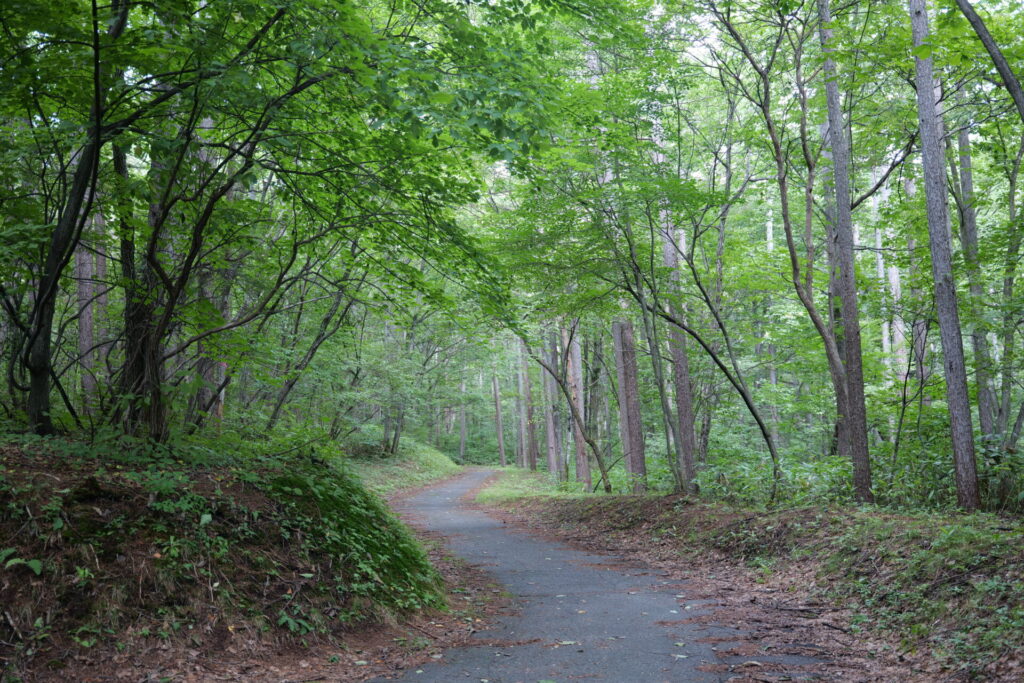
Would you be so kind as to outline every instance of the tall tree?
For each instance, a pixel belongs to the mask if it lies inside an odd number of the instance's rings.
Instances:
[[[924,176],[929,236],[936,311],[943,351],[947,399],[958,502],[963,509],[974,510],[980,505],[974,450],[972,421],[955,285],[952,269],[951,247],[948,234],[948,214],[945,165],[940,120],[935,101],[935,83],[932,54],[932,42],[925,0],[908,0],[914,49],[916,94]]]
[[[873,502],[868,444],[859,313],[849,172],[850,151],[837,81],[837,71],[832,56],[833,31],[830,26],[832,19],[829,0],[818,0],[820,41],[825,55],[823,67],[828,117],[828,136],[833,162],[832,184],[835,196],[836,263],[838,267],[838,283],[842,317],[843,381],[846,393],[846,413],[841,416],[849,443],[849,455],[853,464],[853,480],[855,495],[862,502]]]
[[[641,494],[647,487],[644,431],[641,417],[635,344],[632,323],[627,320],[618,320],[612,323],[612,329],[618,385],[620,432],[624,460],[627,472],[631,475],[633,491]]]
[[[495,424],[500,463],[502,467],[507,466],[507,462],[504,438],[504,429],[502,412],[501,399],[498,380],[496,372],[492,373],[492,388],[495,411]]]

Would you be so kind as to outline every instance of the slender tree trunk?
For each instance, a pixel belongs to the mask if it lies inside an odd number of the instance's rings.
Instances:
[[[1002,305],[1004,309],[1002,317],[999,344],[1001,348],[999,399],[995,431],[1001,440],[1001,450],[1005,451],[1010,445],[1007,440],[1009,436],[1009,423],[1017,352],[1015,344],[1016,330],[1020,307],[1015,302],[1015,283],[1023,232],[1018,216],[1017,201],[1017,189],[1021,164],[1024,157],[1024,137],[1022,137],[1016,156],[1012,162],[1006,164],[1006,175],[1009,187],[1008,196],[1008,224],[1010,228],[1009,241],[1003,261],[1002,286]]]
[[[1010,67],[1005,57],[993,39],[984,22],[968,0],[955,0],[958,6],[976,33],[988,52],[1010,95],[1018,111],[1022,122],[1024,122],[1024,92],[1018,79]]]
[[[507,467],[507,461],[504,438],[504,431],[501,401],[497,373],[492,374],[492,389],[495,407],[496,432],[501,467]]]
[[[643,430],[639,400],[638,373],[632,323],[627,320],[620,320],[612,323],[618,385],[620,428],[624,459],[627,471],[631,475],[634,493],[643,493],[646,489],[646,468]],[[652,355],[659,351],[652,343]]]
[[[81,370],[82,407],[85,414],[91,414],[96,407],[97,385],[95,372],[96,360],[94,325],[95,274],[93,264],[93,254],[85,242],[80,242],[75,252],[75,277],[77,285],[78,325],[78,341],[79,363]],[[95,225],[96,221],[95,215],[93,219]]]
[[[459,417],[460,423],[459,462],[464,465],[465,459],[467,435],[467,428],[465,398],[466,393],[465,380],[460,381],[460,415]]]
[[[985,295],[979,263],[976,206],[973,184],[972,163],[968,129],[962,127],[958,135],[958,154],[959,168],[951,159],[950,168],[959,214],[960,238],[967,270],[972,318],[971,342],[975,360],[975,372],[979,421],[983,440],[990,441],[995,435],[995,398],[990,379],[992,366],[987,337],[988,331],[981,308]]]
[[[696,470],[695,464],[697,447],[693,401],[693,394],[685,333],[676,326],[669,326],[669,346],[672,360],[678,440],[678,466],[681,478],[682,490],[687,493],[694,493]],[[665,266],[669,268],[670,297],[669,308],[673,315],[683,319],[684,315],[683,308],[680,302],[681,296],[679,281],[679,261],[676,241],[668,228],[663,231],[663,259]]]
[[[518,425],[515,460],[518,467],[525,468],[527,447],[527,420],[525,408],[524,396],[525,390],[523,382],[523,375],[521,371],[516,371],[517,384],[516,407]]]
[[[571,399],[574,405],[574,412],[582,419],[585,414],[583,399],[583,387],[582,356],[577,333],[579,328],[574,324],[571,338],[566,330],[562,329],[563,345],[568,350],[567,375]],[[577,419],[573,419],[573,427],[572,431],[575,450],[576,481],[583,483],[588,492],[593,485],[591,471],[582,427]]]
[[[850,439],[849,454],[852,460],[855,497],[862,502],[872,502],[870,462],[867,439],[867,428],[854,249],[853,230],[849,184],[849,152],[837,81],[836,69],[831,57],[832,30],[827,28],[831,21],[829,0],[818,0],[821,42],[826,55],[824,68],[830,139],[834,165],[833,180],[836,203],[836,261],[839,271],[839,288],[843,333],[843,354],[848,413],[842,417],[846,424],[846,436]]]
[[[593,339],[590,366],[592,370],[585,394],[585,402],[587,413],[591,418],[592,426],[588,422],[588,430],[594,434],[604,461],[608,462],[611,458],[611,436],[615,430],[612,424],[608,394],[609,374],[606,367],[603,352],[603,335],[598,335]]]
[[[266,430],[271,431],[276,425],[281,416],[283,409],[290,394],[324,342],[337,332],[347,317],[348,312],[354,300],[349,299],[343,310],[341,305],[345,299],[344,293],[339,291],[334,297],[327,311],[322,318],[315,336],[301,359],[293,365],[289,365],[286,371],[287,378],[283,385],[278,391],[271,414],[266,425]],[[394,422],[394,426],[399,430],[401,418]],[[296,328],[296,337],[299,332]],[[399,414],[403,413],[400,408]]]
[[[524,399],[526,423],[526,464],[532,472],[536,470],[539,452],[534,415],[534,408],[532,398],[531,378],[529,374],[528,353],[524,343],[521,347],[521,370],[523,381]]]
[[[396,415],[394,421],[394,429],[392,438],[388,447],[388,452],[392,455],[397,455],[400,446],[400,442],[404,426],[405,408],[404,403],[399,403],[395,411]]]
[[[549,373],[544,373],[545,403],[546,432],[547,440],[547,459],[549,473],[559,481],[564,481],[564,476],[559,407],[561,400],[555,380]],[[548,336],[548,361],[553,368],[558,368],[559,351],[556,334],[552,329]]]
[[[768,344],[766,349],[769,360],[768,371],[768,380],[774,394],[778,390],[778,373],[775,361],[775,348],[773,344]],[[779,429],[780,415],[774,395],[769,405],[769,414],[771,421],[771,435],[774,442],[779,443],[780,439]]]
[[[963,509],[974,510],[980,505],[974,452],[972,423],[955,287],[952,271],[951,248],[947,234],[947,204],[943,149],[933,87],[934,81],[932,58],[915,56],[915,77],[926,195],[933,278],[935,285],[935,303],[944,357],[947,403],[949,413],[958,502]],[[915,49],[931,43],[925,0],[908,0]]]
[[[668,340],[671,358],[675,393],[675,416],[670,409],[665,414],[665,419],[670,422],[675,421],[669,430],[675,441],[676,463],[672,468],[677,487],[688,494],[694,490],[696,438],[694,428],[693,394],[691,385],[685,332],[674,326],[670,326]],[[681,298],[679,255],[680,246],[672,216],[666,204],[658,211],[663,263],[669,269],[668,304],[672,314],[681,319],[685,316]],[[663,167],[666,161],[662,137],[661,106],[655,102],[656,114],[653,121],[653,133],[655,148],[653,161],[656,166]],[[729,193],[731,168],[726,164],[726,197]],[[657,319],[653,319],[651,330],[656,341]],[[730,108],[728,119],[731,124],[732,112]]]
[[[886,291],[886,266],[883,254],[883,232],[879,224],[880,200],[880,193],[874,193],[871,198],[871,210],[870,219],[875,228],[874,232],[875,262],[875,274],[877,285],[882,291]],[[883,313],[881,325],[881,345],[883,357],[883,362],[888,372],[885,381],[887,385],[891,384],[894,371],[893,355],[892,315],[883,309]],[[879,175],[878,169],[874,168],[871,174],[872,186],[878,181]]]
[[[92,197],[91,188],[95,179],[101,142],[96,140],[94,130],[89,130],[89,139],[78,155],[78,162],[69,187],[68,199],[51,235],[38,284],[28,327],[28,346],[25,361],[29,376],[28,416],[31,427],[38,434],[45,435],[54,433],[55,429],[51,414],[50,398],[52,369],[51,348],[54,318],[61,275],[80,237],[85,215],[89,213]],[[94,110],[91,117],[100,116]]]
[[[204,338],[196,345],[199,356],[197,367],[202,383],[193,399],[191,421],[198,426],[204,422],[206,415],[211,415],[219,426],[223,417],[223,409],[227,364],[216,357],[214,347]],[[219,312],[222,321],[228,318],[228,300],[233,273],[226,270],[217,272],[210,268],[204,267],[199,270],[197,281],[200,299]],[[223,279],[218,283],[213,281],[218,274]]]
[[[758,85],[755,92],[748,91],[751,102],[757,106],[767,130],[775,168],[774,174],[778,189],[782,223],[789,260],[791,282],[801,304],[805,310],[824,346],[830,376],[836,397],[837,414],[849,415],[844,361],[835,337],[826,319],[821,316],[814,299],[813,278],[813,243],[810,232],[813,214],[813,177],[809,179],[805,188],[805,234],[804,239],[807,256],[805,269],[798,251],[794,231],[793,213],[790,207],[789,169],[791,164],[787,145],[773,111],[773,79],[769,71],[750,50],[730,17],[714,4],[709,7],[716,18],[740,47],[745,59],[757,75]],[[766,428],[759,422],[773,458],[775,473],[779,473],[777,453]],[[808,163],[809,176],[813,176],[813,167]]]

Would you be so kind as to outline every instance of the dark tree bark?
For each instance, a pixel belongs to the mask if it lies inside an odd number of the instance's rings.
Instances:
[[[965,510],[974,510],[980,506],[973,440],[973,432],[959,316],[951,260],[951,247],[947,233],[947,214],[946,177],[939,117],[935,101],[932,57],[915,56],[915,79],[922,152],[936,310],[944,359],[947,401],[949,414],[958,503]],[[908,0],[914,47],[930,44],[930,32],[925,0]]]

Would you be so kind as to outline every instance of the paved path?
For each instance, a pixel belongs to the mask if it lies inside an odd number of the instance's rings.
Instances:
[[[736,636],[737,631],[697,624],[675,623],[700,613],[700,604],[687,602],[685,586],[653,571],[615,567],[618,558],[581,552],[513,530],[487,514],[461,505],[459,499],[494,473],[478,469],[406,500],[401,509],[414,514],[423,525],[448,537],[452,552],[491,573],[514,597],[515,615],[502,617],[475,637],[489,642],[447,651],[442,658],[405,673],[400,680],[423,682],[485,681],[492,683],[587,680],[629,683],[675,681],[699,683],[728,680],[730,675],[698,670],[702,664],[737,663],[745,658],[719,658],[710,644],[697,642],[703,638]],[[807,664],[807,658],[792,658],[789,663]],[[789,658],[766,658],[784,663]]]

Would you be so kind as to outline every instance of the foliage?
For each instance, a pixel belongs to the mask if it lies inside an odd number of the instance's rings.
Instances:
[[[403,440],[398,455],[382,458],[346,458],[346,467],[359,476],[360,481],[370,490],[383,496],[408,488],[424,485],[458,473],[463,469],[438,450],[410,438]]]
[[[4,563],[3,600],[10,615],[3,638],[24,662],[73,641],[83,647],[112,642],[131,643],[155,635],[165,639],[188,636],[195,645],[230,636],[226,627],[263,630],[279,628],[295,636],[338,633],[356,623],[443,604],[438,577],[422,550],[376,495],[368,492],[333,453],[313,449],[283,457],[273,453],[280,443],[238,452],[214,465],[189,461],[184,452],[128,453],[113,459],[106,444],[98,451],[50,438],[28,446],[3,446],[0,473],[0,524]],[[42,581],[11,580],[26,575],[41,575]]]
[[[539,474],[510,476],[492,496],[503,499],[538,490],[555,497],[599,490],[691,491],[703,499],[757,507],[847,504],[853,497],[852,445],[867,442],[873,500],[893,511],[946,510],[958,500],[950,434],[951,408],[973,431],[982,508],[1008,514],[1024,511],[1022,300],[1017,274],[1024,237],[1020,171],[1023,129],[988,51],[949,1],[928,7],[932,38],[914,48],[905,4],[887,0],[847,4],[708,0],[662,6],[643,0],[448,2],[441,0],[250,0],[88,3],[11,1],[0,8],[0,414],[6,449],[68,485],[5,479],[5,522],[29,524],[32,542],[0,540],[0,571],[67,588],[79,647],[123,624],[113,608],[96,617],[98,598],[124,604],[84,554],[109,557],[122,535],[141,544],[125,554],[153,571],[154,595],[222,595],[259,592],[227,570],[274,572],[275,608],[263,610],[265,595],[243,602],[269,624],[299,635],[368,614],[435,603],[434,578],[412,542],[354,478],[387,493],[457,471],[456,465],[538,461]],[[934,329],[935,291],[912,69],[928,59],[935,67],[945,132],[949,225],[930,230],[953,250],[952,282],[962,331]],[[827,132],[826,83],[839,88],[850,155],[855,274],[864,371],[861,383],[845,353],[837,203],[838,138]],[[1024,10],[1004,1],[983,11],[1013,73],[1024,66]],[[945,374],[964,347],[971,408],[949,403]],[[867,428],[852,438],[841,403],[845,381],[866,397]],[[28,633],[72,632],[41,621],[31,599],[20,596],[13,619]],[[636,387],[612,341],[612,327],[635,330]],[[623,414],[644,446],[645,475],[627,471]],[[172,601],[142,606],[179,625],[196,616]],[[577,446],[591,466],[591,482],[575,467]],[[256,531],[278,544],[263,560]]]

